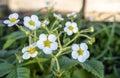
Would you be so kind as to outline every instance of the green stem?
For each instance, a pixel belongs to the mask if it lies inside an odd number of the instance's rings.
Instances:
[[[21,31],[26,32],[26,31],[23,27],[18,25],[17,23],[16,25]]]
[[[34,35],[34,41],[35,43],[37,39],[36,30],[33,31]]]
[[[31,36],[27,37],[29,38],[29,45],[33,44],[32,43],[31,38],[32,40]]]
[[[58,60],[56,57],[54,57],[56,62],[57,68],[57,72],[60,72],[60,68]]]
[[[91,37],[87,35],[84,34],[80,34],[80,36],[87,37],[85,38],[91,39]]]
[[[65,45],[62,47],[65,47],[72,43],[75,39],[79,37],[79,33],[77,33],[77,35]]]
[[[51,29],[52,30],[54,28],[55,24],[59,23],[58,22],[58,20],[57,20],[52,24]]]
[[[36,59],[38,64],[41,71],[44,71],[44,69],[43,65],[39,62],[39,58],[38,57],[34,58]]]
[[[48,28],[44,26],[43,27],[50,35],[50,32]]]
[[[51,71],[54,64],[55,60],[56,59],[52,58],[51,63],[49,69],[49,71]]]
[[[58,37],[57,35],[58,43],[60,50],[56,55],[57,58],[62,52],[62,46],[60,41],[60,37],[61,33],[59,34],[58,35],[58,31],[57,33]]]

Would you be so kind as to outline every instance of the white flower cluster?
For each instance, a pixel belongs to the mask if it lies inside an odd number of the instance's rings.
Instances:
[[[54,34],[50,34],[52,33],[47,34],[41,33],[39,36],[39,40],[35,42],[35,43],[23,48],[22,50],[23,56],[22,55],[23,59],[29,59],[31,56],[32,58],[37,56],[38,55],[38,51],[36,50],[36,46],[37,47],[42,50],[45,54],[50,54],[54,51],[57,50],[60,45],[57,43],[58,39],[56,35]],[[90,55],[88,49],[88,47],[86,43],[82,43],[80,44],[73,44],[72,47],[72,54],[71,54],[74,59],[78,59],[80,62],[84,62]],[[42,25],[40,24],[42,24],[46,25],[44,26],[49,25],[50,21],[49,20],[45,20],[42,22],[40,22],[38,16],[34,15],[31,15],[31,17],[27,16],[23,18],[24,22],[23,21],[24,26],[28,28],[28,29],[32,31],[37,30],[37,29],[42,27]],[[78,28],[77,23],[72,21],[72,19],[71,21],[67,21],[65,24],[65,27],[63,29],[65,33],[69,36],[70,36],[78,32],[79,31]],[[8,18],[9,18],[9,20],[5,20],[4,22],[6,25],[7,23],[9,27],[16,25],[19,21],[18,17],[20,16],[16,13],[12,13],[14,14],[10,14]],[[61,21],[65,19],[59,14],[55,14],[54,12],[53,16],[57,19],[55,20]],[[67,14],[67,17],[71,19],[72,18],[76,18],[78,16],[74,13],[70,13],[72,14]]]

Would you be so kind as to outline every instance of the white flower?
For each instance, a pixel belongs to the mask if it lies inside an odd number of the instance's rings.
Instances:
[[[74,59],[77,59],[81,62],[85,62],[88,57],[90,56],[88,49],[88,47],[86,43],[81,43],[80,45],[74,44],[72,46],[72,51],[73,49],[72,53],[73,54],[71,54]]]
[[[41,25],[41,23],[36,15],[32,15],[31,17],[26,16],[25,18],[24,16],[24,25],[31,30],[34,30],[40,27]]]
[[[57,39],[55,35],[51,34],[47,36],[48,35],[42,34],[39,36],[39,41],[38,39],[37,44],[38,48],[42,49],[45,54],[51,54],[54,49],[55,51],[58,47],[58,43],[56,42],[56,38]]]
[[[74,12],[73,12],[69,14],[67,14],[68,19],[69,18],[72,18],[70,17],[75,18],[77,17],[77,14]]]
[[[45,20],[44,19],[43,24],[48,25],[50,23],[49,20]]]
[[[14,14],[10,14],[8,18],[9,18],[9,20],[5,20],[4,23],[9,25],[7,26],[10,27],[18,23],[19,21],[18,17],[20,16],[16,13],[12,13]]]
[[[29,59],[31,57],[36,57],[38,53],[35,48],[37,46],[34,44],[23,48],[22,51],[23,55],[22,58],[25,59]]]
[[[78,28],[76,23],[74,22],[66,22],[64,29],[64,30],[68,35],[72,35],[73,33],[77,33],[78,32]]]
[[[59,20],[64,20],[64,18],[61,18],[63,17],[59,14],[55,14],[54,12],[53,16]]]

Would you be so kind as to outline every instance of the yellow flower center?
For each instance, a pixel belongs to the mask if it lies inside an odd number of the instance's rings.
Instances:
[[[72,31],[73,31],[74,27],[73,29],[73,26],[69,26],[68,29]]]
[[[45,40],[44,43],[45,48],[46,47],[50,47],[51,43],[49,40]]]
[[[80,48],[77,52],[79,56],[83,55],[83,52],[85,52],[81,49]]]
[[[10,21],[12,23],[16,21],[16,18],[11,18]]]
[[[34,21],[30,20],[29,23],[32,27],[33,26],[35,25]]]
[[[28,52],[31,54],[34,54],[36,50],[34,49],[36,48],[33,47],[29,48]]]

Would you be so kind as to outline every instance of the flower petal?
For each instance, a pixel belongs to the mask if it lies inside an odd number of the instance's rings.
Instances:
[[[41,25],[41,22],[39,21],[35,21],[35,25],[38,29]]]
[[[69,30],[68,29],[67,33],[69,36],[73,34],[73,32]]]
[[[85,50],[83,55],[85,59],[86,57],[86,59],[89,58],[90,55],[89,51],[86,50],[86,52]]]
[[[9,20],[5,20],[4,22],[5,24],[9,24],[11,22]]]
[[[8,26],[9,27],[10,27],[18,23],[20,21],[18,20],[13,23],[9,23]]]
[[[50,47],[52,50],[56,50],[58,47],[58,43],[57,42],[53,42],[53,44],[52,42]]]
[[[14,14],[10,14],[8,18],[10,18],[8,19],[14,18],[18,19],[19,15],[16,13],[12,13]]]
[[[29,22],[27,21],[31,20],[29,16],[25,16],[23,20]]]
[[[66,27],[64,27],[64,31],[67,32],[68,30],[68,28]]]
[[[73,44],[72,46],[72,50],[75,51],[79,50],[79,46],[77,44]]]
[[[73,22],[72,25],[72,26],[77,27],[77,23]]]
[[[76,51],[73,51],[71,54],[72,58],[77,59],[78,57],[78,55]]]
[[[67,22],[66,21],[65,26],[67,26],[67,27],[71,25],[71,22]]]
[[[85,62],[86,60],[87,59],[82,56],[79,56],[78,59],[79,62]]]
[[[52,50],[50,48],[46,47],[43,49],[43,52],[46,54],[51,54],[52,52]]]
[[[76,27],[74,27],[73,32],[76,33],[78,32],[78,28]]]
[[[22,57],[24,59],[29,59],[30,58],[30,54],[27,52],[25,52]]]
[[[87,50],[88,48],[87,44],[86,43],[82,43],[81,42],[80,47],[82,50]]]
[[[33,54],[31,54],[31,57],[36,57],[38,53],[37,51]]]
[[[30,48],[28,47],[29,46],[25,47],[22,49],[22,53],[28,52],[26,51]]]
[[[44,45],[43,41],[38,40],[37,43],[37,47],[41,49],[45,48],[44,47]]]
[[[47,40],[47,36],[44,34],[40,34],[39,37],[40,40],[42,41]]]
[[[50,34],[48,37],[48,40],[52,41],[50,42],[55,42],[57,38],[56,37],[54,34]]]
[[[31,18],[33,20],[38,20],[38,16],[34,15],[32,15]]]

